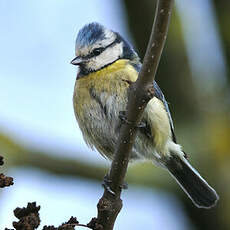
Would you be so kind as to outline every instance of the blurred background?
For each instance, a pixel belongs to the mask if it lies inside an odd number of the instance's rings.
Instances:
[[[103,192],[101,182],[110,164],[97,153],[92,151],[85,145],[75,119],[72,106],[72,96],[76,75],[76,68],[68,63],[74,56],[75,40],[78,30],[85,24],[95,20],[120,33],[133,44],[142,59],[146,48],[153,21],[156,1],[146,0],[109,0],[70,0],[62,1],[48,0],[32,1],[0,0],[0,128],[0,155],[4,156],[6,164],[0,170],[14,177],[15,185],[0,191],[0,229],[10,228],[13,220],[13,211],[17,206],[21,207],[35,200],[41,207],[40,213],[43,225],[59,225],[73,215],[82,223],[87,223],[97,214],[96,205]],[[229,153],[230,143],[230,77],[229,73],[230,59],[230,2],[223,0],[176,0],[168,37],[156,78],[169,103],[174,121],[178,140],[183,146],[193,165],[219,193],[220,200],[217,206],[210,210],[197,209],[174,181],[165,171],[154,166],[150,163],[141,163],[130,166],[126,179],[130,188],[122,193],[122,197],[124,206],[116,222],[115,229],[148,229],[177,230],[230,229],[230,157]]]

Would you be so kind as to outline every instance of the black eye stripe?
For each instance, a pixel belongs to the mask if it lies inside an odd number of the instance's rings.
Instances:
[[[113,46],[118,43],[120,42],[119,38],[116,38],[114,41],[105,47],[102,47],[96,48],[89,54],[83,57],[83,58],[88,59],[92,57],[98,56],[99,55],[106,49]]]
[[[100,48],[95,48],[92,52],[93,56],[97,56],[101,54],[101,53],[106,49],[102,47]]]

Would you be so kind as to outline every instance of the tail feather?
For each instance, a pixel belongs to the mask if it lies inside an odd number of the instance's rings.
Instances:
[[[166,161],[165,167],[166,166],[171,175],[175,178],[178,183],[197,207],[202,208],[210,208],[216,205],[217,202],[219,198],[216,192],[199,174],[189,163],[186,159],[182,160],[179,156],[173,155]]]

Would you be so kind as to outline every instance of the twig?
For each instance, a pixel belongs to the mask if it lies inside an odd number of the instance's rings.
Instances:
[[[0,188],[2,188],[10,186],[14,184],[13,179],[12,177],[8,177],[6,176],[2,173],[0,173]],[[4,157],[0,156],[0,166],[4,164],[3,158]]]
[[[68,221],[62,224],[58,227],[54,227],[53,225],[51,226],[44,226],[42,230],[74,230],[76,226],[77,227],[81,227],[90,228],[87,225],[79,224],[78,220],[77,219],[77,218],[72,216]]]
[[[37,228],[40,224],[40,219],[39,214],[40,206],[37,206],[36,203],[37,202],[27,203],[27,207],[21,208],[17,208],[14,210],[14,214],[19,220],[16,222],[15,220],[13,223],[14,228],[17,230],[33,230]]]
[[[5,230],[34,230],[38,228],[40,224],[40,217],[39,212],[40,208],[41,207],[36,205],[36,201],[31,203],[29,202],[26,207],[21,208],[17,207],[14,211],[14,216],[18,219],[17,223],[16,221],[12,222],[14,229],[11,229],[5,228]],[[68,221],[62,224],[58,227],[50,226],[45,225],[42,229],[43,230],[74,230],[76,226],[77,227],[84,227],[89,229],[102,230],[102,228],[95,228],[98,226],[95,222],[95,218],[92,219],[89,224],[85,225],[78,222],[77,218],[72,216]]]
[[[109,178],[111,180],[111,184],[110,188],[116,193],[114,195],[105,189],[103,195],[98,204],[98,213],[97,222],[103,226],[103,230],[112,230],[117,216],[122,207],[122,202],[120,198],[121,188],[124,182],[124,178],[126,173],[129,160],[129,155],[136,137],[136,128],[140,121],[144,110],[148,102],[154,94],[153,83],[166,38],[172,9],[173,0],[158,0],[157,5],[153,27],[141,70],[137,81],[132,86],[130,90],[128,103],[127,106],[127,120],[131,122],[122,125],[114,159],[112,163]]]

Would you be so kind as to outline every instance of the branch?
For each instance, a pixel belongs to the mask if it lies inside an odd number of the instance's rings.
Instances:
[[[171,14],[173,0],[158,0],[157,5],[153,27],[141,70],[137,81],[132,85],[130,89],[126,115],[129,122],[122,125],[117,146],[109,175],[109,179],[111,183],[110,187],[114,194],[105,189],[103,195],[98,204],[98,223],[102,225],[105,230],[112,230],[117,216],[122,207],[122,202],[120,198],[121,190],[124,180],[129,160],[129,155],[136,137],[137,130],[136,128],[140,121],[145,108],[150,99],[154,96],[153,81],[154,81],[157,69],[166,38]]]
[[[13,179],[12,177],[8,177],[6,176],[2,173],[0,173],[0,188],[2,188],[13,185],[14,183],[13,184]],[[0,155],[0,166],[2,166],[4,164],[3,159],[2,155],[1,157]]]
[[[14,216],[19,220],[12,223],[14,229],[11,229],[5,228],[5,230],[34,230],[38,228],[41,222],[39,212],[40,208],[41,207],[36,205],[36,202],[32,202],[27,204],[27,207],[19,208],[18,206],[14,211]],[[62,224],[58,227],[50,226],[45,225],[42,229],[43,230],[74,230],[76,226],[77,227],[84,227],[90,229],[96,229],[100,230],[99,226],[95,223],[95,219],[93,218],[88,225],[80,224],[77,220],[77,218],[72,216],[68,221]]]

